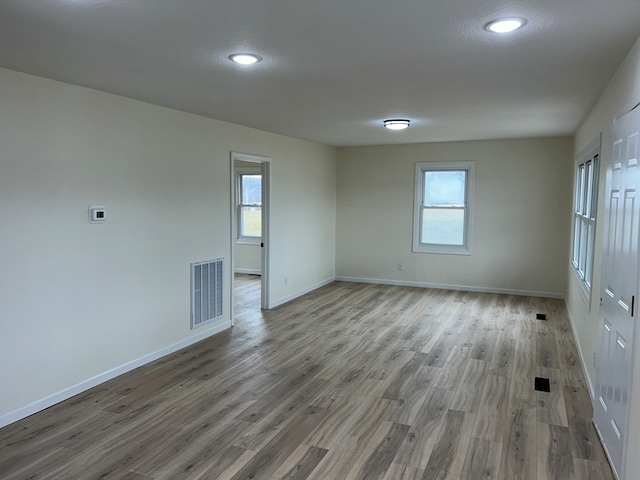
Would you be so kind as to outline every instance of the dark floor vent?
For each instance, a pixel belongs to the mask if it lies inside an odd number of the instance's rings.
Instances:
[[[548,378],[536,377],[535,376],[535,380],[534,387],[536,391],[546,392],[550,392],[550,381]]]
[[[536,319],[539,320],[546,320],[546,314],[541,313],[537,313],[536,315]]]

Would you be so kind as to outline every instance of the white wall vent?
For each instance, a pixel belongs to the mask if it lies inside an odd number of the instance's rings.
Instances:
[[[200,262],[191,264],[191,329],[222,316],[223,294],[223,258]]]

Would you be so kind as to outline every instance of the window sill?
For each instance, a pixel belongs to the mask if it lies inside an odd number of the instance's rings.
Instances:
[[[465,255],[470,256],[471,252],[469,248],[462,246],[431,245],[414,245],[412,251],[415,253],[440,254],[455,255]]]
[[[236,240],[236,245],[249,245],[260,246],[262,241],[263,240],[259,237],[241,237]]]

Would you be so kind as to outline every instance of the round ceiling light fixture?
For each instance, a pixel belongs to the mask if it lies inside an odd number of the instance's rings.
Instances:
[[[402,130],[408,128],[410,125],[410,120],[406,119],[389,119],[383,121],[383,126],[391,130]]]
[[[241,65],[252,65],[258,63],[263,59],[261,57],[255,54],[247,53],[236,53],[238,54],[233,54],[228,57],[230,60]]]
[[[484,28],[488,31],[494,33],[509,33],[514,31],[522,27],[527,23],[526,19],[522,18],[514,17],[509,18],[502,18],[494,20],[486,24]]]

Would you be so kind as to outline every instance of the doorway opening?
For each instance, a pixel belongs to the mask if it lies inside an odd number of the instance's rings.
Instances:
[[[257,155],[231,152],[231,276],[230,280],[231,290],[231,319],[233,325],[236,313],[236,300],[242,300],[242,306],[256,305],[258,309],[269,309],[269,266],[270,238],[269,234],[270,202],[270,158]],[[256,287],[259,278],[260,288]],[[257,294],[259,299],[253,298]]]

